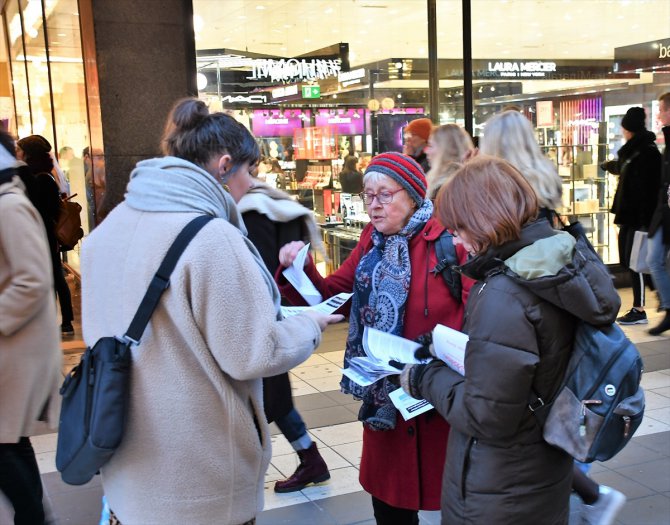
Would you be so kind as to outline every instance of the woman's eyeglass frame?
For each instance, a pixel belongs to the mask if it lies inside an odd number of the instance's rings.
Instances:
[[[365,204],[369,206],[373,204],[375,197],[380,205],[390,204],[393,200],[394,195],[399,192],[404,190],[404,187],[394,191],[389,191],[385,190],[378,193],[362,192],[359,195]]]

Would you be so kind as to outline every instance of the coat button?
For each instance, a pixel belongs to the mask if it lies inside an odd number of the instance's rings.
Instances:
[[[410,436],[414,436],[415,430],[414,432],[414,427],[410,426],[408,429],[408,435]]]

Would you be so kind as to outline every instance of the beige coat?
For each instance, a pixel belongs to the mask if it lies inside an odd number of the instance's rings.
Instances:
[[[24,194],[22,182],[16,176],[13,181],[0,185],[0,443],[17,443],[20,437],[32,435],[34,425],[47,406],[46,415],[51,426],[56,427],[59,408],[58,389],[62,381],[60,339],[57,322],[51,264],[44,227],[38,213]]]
[[[301,315],[278,322],[266,283],[240,232],[224,219],[213,219],[199,232],[182,256],[173,273],[170,284],[152,318],[140,345],[133,349],[132,379],[129,419],[122,444],[102,472],[104,491],[114,512],[124,525],[179,525],[242,524],[262,510],[264,476],[271,456],[270,437],[263,413],[261,378],[285,372],[306,359],[321,340],[318,323]],[[89,346],[102,336],[123,334],[165,252],[183,226],[197,215],[183,212],[141,212],[123,202],[83,241],[82,260],[83,337]]]

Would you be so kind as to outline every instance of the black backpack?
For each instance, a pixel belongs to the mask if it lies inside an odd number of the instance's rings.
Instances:
[[[581,462],[603,461],[610,459],[626,445],[642,421],[645,404],[644,393],[640,383],[644,365],[637,349],[616,323],[600,328],[578,319],[576,328],[573,351],[560,387],[550,402],[546,402],[532,392],[528,408],[534,413],[543,429],[544,438],[549,443],[565,451]],[[586,254],[593,249],[587,239],[576,232],[572,235],[577,239],[576,250]],[[600,259],[594,251],[589,257]]]
[[[530,407],[543,425],[543,435],[547,442],[564,450],[581,462],[604,461],[610,459],[626,445],[642,421],[645,404],[644,392],[640,384],[643,367],[641,358],[636,347],[616,324],[600,328],[581,321],[577,325],[573,351],[563,382],[557,394],[550,403],[546,404],[536,396],[531,400]]]

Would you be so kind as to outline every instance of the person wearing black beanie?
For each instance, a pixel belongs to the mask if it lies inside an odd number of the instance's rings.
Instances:
[[[645,110],[641,107],[630,107],[621,121],[621,126],[626,130],[634,134],[646,130],[645,120],[646,120]]]
[[[54,285],[61,309],[61,331],[64,336],[70,336],[74,335],[73,321],[74,317],[70,290],[64,275],[60,255],[60,250],[55,231],[60,211],[60,203],[61,199],[59,186],[51,172],[54,166],[50,152],[52,147],[48,140],[39,135],[32,135],[18,140],[16,146],[17,157],[21,162],[17,172],[26,187],[28,197],[41,215],[46,230],[54,277]]]
[[[648,231],[656,204],[660,183],[661,155],[655,143],[656,135],[646,129],[646,117],[644,107],[630,107],[621,121],[622,133],[626,141],[617,153],[619,158],[602,163],[601,168],[615,175],[620,175],[611,210],[614,215],[614,223],[619,226],[618,244],[620,263],[624,268],[629,268],[635,232],[639,230]],[[633,297],[633,307],[624,315],[618,318],[617,322],[624,325],[648,323],[645,307],[645,284],[652,285],[648,275],[629,270],[632,281]]]

